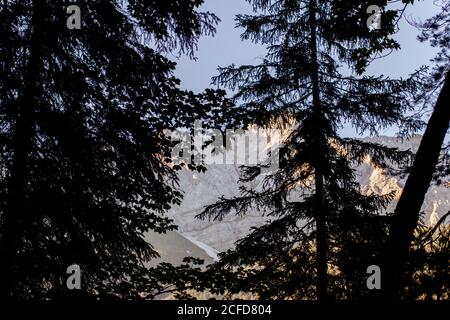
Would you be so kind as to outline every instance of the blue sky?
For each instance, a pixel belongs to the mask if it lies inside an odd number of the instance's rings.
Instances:
[[[186,56],[179,57],[173,56],[169,58],[178,62],[176,74],[181,80],[183,88],[199,92],[211,86],[211,77],[217,74],[217,67],[230,65],[255,64],[265,55],[265,48],[254,44],[249,41],[241,41],[240,36],[242,30],[235,28],[235,16],[240,13],[252,13],[252,8],[246,0],[206,0],[201,10],[215,13],[222,20],[217,27],[217,34],[213,37],[203,37],[199,43],[199,49],[196,55],[197,61],[191,60]],[[404,77],[423,65],[429,64],[429,60],[434,56],[436,51],[426,43],[421,43],[417,40],[418,30],[403,19],[400,25],[400,31],[396,37],[402,46],[401,50],[393,53],[387,57],[375,61],[368,70],[369,73],[386,75],[392,77]],[[425,0],[408,7],[404,16],[409,20],[423,20],[434,15],[439,9],[432,0]],[[345,128],[344,135],[355,136],[351,128]],[[396,132],[389,130],[381,134],[393,134]]]

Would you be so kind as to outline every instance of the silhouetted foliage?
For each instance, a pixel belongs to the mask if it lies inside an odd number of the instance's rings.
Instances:
[[[405,294],[403,286],[411,281],[411,277],[403,272],[406,264],[414,258],[408,253],[415,238],[414,232],[418,226],[421,208],[434,175],[438,177],[438,183],[442,182],[442,177],[449,174],[448,157],[448,151],[445,147],[445,138],[450,127],[450,60],[449,49],[450,27],[450,2],[444,0],[442,11],[434,17],[429,19],[420,26],[423,30],[422,35],[418,38],[423,41],[430,41],[432,46],[442,49],[434,60],[436,66],[428,80],[428,84],[422,93],[416,97],[416,102],[425,101],[425,105],[436,102],[418,150],[410,173],[394,213],[394,218],[390,227],[389,240],[384,251],[383,262],[384,275],[382,295],[387,299],[398,298]],[[437,99],[433,98],[438,91]],[[440,283],[438,278],[435,283]]]
[[[404,269],[404,273],[409,280],[405,282],[404,294],[406,299],[437,300],[447,300],[450,298],[449,275],[450,249],[450,230],[446,220],[450,214],[450,212],[442,216],[439,222],[433,226],[426,225],[423,221],[419,221],[416,231],[414,239],[411,245],[410,256]]]
[[[22,0],[0,2],[0,137],[1,143],[0,216],[1,220],[0,257],[0,288],[3,298],[19,299],[61,297],[68,293],[65,284],[67,266],[76,263],[82,268],[82,296],[117,297],[139,297],[144,284],[134,282],[133,278],[146,272],[145,263],[158,254],[143,238],[148,229],[161,233],[177,228],[163,213],[173,205],[181,202],[182,195],[178,189],[176,172],[169,161],[171,143],[162,130],[188,126],[196,119],[220,114],[219,106],[225,106],[224,92],[208,90],[198,95],[179,88],[180,81],[172,75],[176,64],[163,56],[164,50],[175,50],[192,55],[200,35],[214,32],[214,25],[218,20],[213,14],[197,12],[203,0],[189,1],[93,1],[81,0],[76,3],[81,8],[82,29],[69,30],[66,26],[67,8],[72,1]],[[145,290],[158,290],[158,279],[152,278]]]
[[[399,49],[398,44],[390,37],[395,31],[399,12],[386,9],[383,15],[383,28],[371,32],[366,25],[366,4],[349,1],[293,1],[252,0],[256,15],[241,15],[237,17],[238,26],[245,29],[241,37],[266,46],[268,52],[259,65],[232,66],[221,68],[215,83],[238,90],[234,98],[241,108],[254,110],[254,122],[265,127],[289,126],[289,120],[295,123],[293,130],[285,140],[279,152],[280,169],[264,177],[260,176],[264,163],[257,167],[246,167],[242,172],[241,197],[229,199],[223,198],[217,203],[206,208],[199,218],[220,220],[227,214],[246,215],[251,209],[265,213],[267,222],[236,243],[236,248],[221,255],[221,261],[210,269],[220,273],[215,289],[227,293],[250,292],[262,299],[321,299],[336,298],[361,299],[369,294],[365,283],[367,267],[372,264],[383,243],[388,218],[378,216],[392,199],[392,194],[380,195],[362,194],[355,176],[355,167],[370,158],[377,167],[388,168],[392,163],[401,167],[411,163],[412,154],[376,144],[339,136],[339,129],[348,122],[360,133],[376,134],[380,129],[398,125],[405,134],[421,127],[421,121],[407,116],[408,111],[414,108],[409,95],[421,87],[416,74],[406,80],[395,80],[380,76],[365,76],[364,72],[372,57],[390,49]],[[259,190],[253,190],[247,182],[263,181]],[[384,9],[387,1],[373,1]]]
[[[194,58],[200,36],[215,34],[216,15],[198,11],[204,0],[77,0],[83,25],[80,30],[66,28],[68,0],[13,0],[0,2],[0,299],[154,299],[166,295],[191,300],[199,291],[231,297],[245,293],[260,299],[365,299],[371,296],[366,285],[367,267],[382,261],[383,297],[411,299],[449,299],[448,268],[450,253],[447,213],[435,226],[425,226],[420,220],[420,207],[433,175],[438,183],[448,183],[450,149],[444,142],[449,122],[448,94],[450,2],[444,2],[442,13],[420,25],[424,32],[419,39],[441,49],[429,78],[419,70],[406,80],[367,75],[366,70],[373,58],[400,47],[393,36],[403,10],[389,10],[388,0],[373,0],[370,4],[384,8],[381,29],[372,30],[367,27],[367,2],[340,0],[249,0],[256,14],[237,16],[237,25],[244,29],[242,39],[267,46],[267,53],[258,65],[221,67],[214,84],[236,90],[233,102],[226,98],[224,91],[207,89],[199,94],[180,89],[180,81],[174,75],[176,64],[165,56],[172,53]],[[279,152],[280,168],[267,174],[268,163],[242,168],[240,196],[232,199],[223,198],[200,213],[199,218],[221,220],[228,214],[245,215],[254,210],[262,212],[268,220],[236,243],[236,247],[220,255],[220,261],[205,269],[201,260],[188,257],[178,267],[164,262],[151,268],[149,262],[159,254],[143,237],[148,230],[163,233],[177,229],[164,212],[183,201],[176,172],[183,167],[171,161],[172,142],[163,132],[188,127],[201,118],[205,128],[247,127],[251,125],[287,130]],[[395,126],[406,136],[424,125],[418,116],[409,116],[421,102],[426,108],[439,95],[436,106],[394,218],[384,211],[395,195],[364,194],[356,180],[356,167],[370,160],[377,168],[402,170],[414,162],[413,153],[340,135],[340,130],[348,123],[359,133],[375,135],[382,129]],[[75,263],[82,267],[82,290],[73,292],[66,288],[66,268]],[[207,167],[188,163],[187,169],[204,171]],[[401,0],[404,5],[415,1]]]

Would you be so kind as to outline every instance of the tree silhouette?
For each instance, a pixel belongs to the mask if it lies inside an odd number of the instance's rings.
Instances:
[[[65,295],[66,268],[75,263],[80,265],[82,272],[82,295],[118,297],[140,296],[132,277],[147,271],[144,263],[157,255],[152,246],[144,241],[143,234],[150,229],[162,233],[175,228],[171,220],[163,215],[166,210],[181,201],[182,195],[178,189],[176,172],[167,158],[172,143],[163,135],[162,131],[188,125],[196,118],[219,113],[224,97],[224,92],[207,90],[201,95],[179,89],[180,82],[173,74],[175,64],[163,56],[164,50],[174,50],[191,55],[201,34],[214,33],[214,25],[218,20],[214,15],[197,11],[203,0],[187,1],[130,0],[126,1],[76,1],[81,10],[81,30],[66,28],[67,7],[75,3],[68,1],[30,0],[26,1],[1,1],[0,6],[0,135],[1,143],[0,216],[1,220],[0,243],[0,292],[3,299],[40,299]]]
[[[405,283],[411,280],[405,278],[412,275],[405,274],[404,269],[408,259],[408,253],[415,237],[414,233],[419,223],[422,205],[434,175],[443,177],[449,175],[448,149],[445,145],[445,138],[450,126],[450,57],[449,53],[450,17],[448,13],[450,8],[450,2],[444,2],[442,12],[431,18],[420,26],[423,30],[422,35],[418,38],[422,41],[430,41],[432,46],[442,48],[435,60],[436,66],[428,80],[428,86],[417,98],[417,102],[425,101],[428,105],[429,101],[434,101],[433,95],[437,90],[439,94],[430,119],[416,155],[413,167],[404,187],[402,194],[396,207],[392,223],[390,227],[390,234],[383,259],[384,268],[383,294],[387,299],[397,298],[402,295]]]
[[[296,125],[280,149],[280,169],[264,177],[259,176],[267,164],[243,168],[241,196],[230,199],[223,198],[217,203],[207,207],[199,217],[220,220],[227,214],[245,215],[251,209],[263,211],[267,217],[267,223],[252,230],[250,234],[236,243],[236,248],[221,256],[221,261],[211,269],[219,270],[218,291],[233,293],[248,291],[263,299],[314,298],[325,300],[332,298],[361,298],[367,295],[367,287],[362,288],[367,267],[373,263],[375,254],[379,250],[386,231],[386,218],[377,216],[392,198],[391,194],[378,196],[362,194],[356,181],[354,167],[369,157],[376,166],[387,168],[391,162],[405,166],[411,159],[411,154],[371,143],[341,137],[338,132],[343,123],[349,123],[360,132],[377,133],[379,129],[398,124],[407,132],[420,127],[420,122],[405,115],[413,108],[407,95],[419,88],[416,77],[404,80],[362,75],[371,58],[387,49],[398,49],[398,44],[391,38],[400,12],[384,9],[382,29],[371,31],[366,27],[367,5],[348,1],[287,1],[253,0],[252,4],[258,14],[237,16],[238,26],[244,28],[242,38],[267,46],[268,52],[260,64],[221,68],[215,83],[237,89],[235,100],[245,109],[255,110],[254,122],[265,127],[274,127],[294,121]],[[246,183],[263,179],[261,190],[250,189]],[[387,1],[373,1],[382,8],[386,8]]]

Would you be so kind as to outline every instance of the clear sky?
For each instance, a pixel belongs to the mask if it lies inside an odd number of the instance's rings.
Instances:
[[[191,60],[187,57],[179,57],[173,56],[169,58],[178,62],[176,74],[181,80],[183,88],[199,92],[206,88],[211,86],[211,77],[217,74],[217,67],[231,65],[254,64],[258,63],[260,58],[264,57],[266,51],[264,47],[256,45],[249,41],[241,41],[240,36],[242,30],[235,28],[235,16],[239,14],[252,13],[252,8],[246,0],[206,0],[201,10],[215,13],[222,20],[217,27],[217,34],[213,37],[203,37],[199,43],[199,49],[196,55],[197,61]],[[374,74],[381,74],[393,77],[406,76],[421,66],[428,64],[430,59],[434,56],[436,51],[430,47],[428,43],[421,43],[417,40],[418,30],[403,19],[400,25],[400,31],[396,37],[402,46],[401,50],[393,53],[385,58],[376,60],[367,71]],[[405,11],[405,17],[409,20],[423,20],[434,15],[440,9],[434,4],[435,0],[422,0],[411,6]],[[344,130],[344,135],[355,135],[349,127]],[[382,134],[394,134],[389,131]]]

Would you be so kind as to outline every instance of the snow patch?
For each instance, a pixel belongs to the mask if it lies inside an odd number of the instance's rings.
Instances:
[[[182,236],[193,243],[206,252],[206,254],[212,258],[215,262],[218,262],[219,260],[218,254],[219,252],[213,248],[204,243],[199,241],[188,235],[180,233],[181,237]]]

